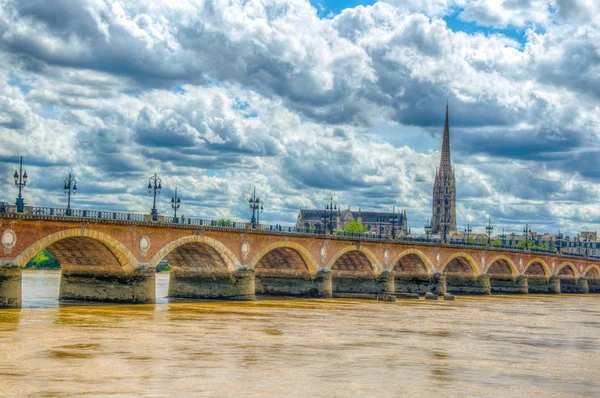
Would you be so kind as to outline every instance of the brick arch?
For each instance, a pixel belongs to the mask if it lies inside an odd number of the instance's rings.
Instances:
[[[24,268],[29,261],[39,252],[44,249],[52,247],[55,250],[51,250],[57,257],[57,261],[72,261],[66,258],[74,258],[68,256],[69,251],[73,253],[80,248],[82,243],[86,243],[85,247],[94,252],[95,260],[91,258],[86,259],[84,250],[82,253],[79,262],[101,262],[98,256],[109,253],[114,257],[114,265],[118,264],[120,267],[119,271],[130,273],[134,271],[138,266],[138,262],[135,256],[123,244],[113,237],[104,233],[94,230],[86,228],[73,228],[64,230],[48,235],[29,246],[16,257],[14,261],[20,268]],[[111,266],[107,263],[104,263],[105,266]]]
[[[340,250],[331,258],[326,267],[328,270],[332,270],[336,262],[341,259],[349,259],[350,253],[355,252],[359,252],[366,259],[369,264],[370,272],[378,274],[382,272],[383,268],[380,261],[377,258],[372,251],[362,246],[352,245],[354,246],[347,246]],[[364,266],[364,261],[360,263]],[[359,263],[361,259],[357,259]]]
[[[514,263],[510,258],[505,255],[497,255],[490,261],[486,267],[485,273],[492,275],[506,275],[510,274],[513,277],[517,277],[519,273],[517,268]],[[500,273],[502,268],[508,268],[509,272],[508,274],[504,273],[504,274]]]
[[[172,252],[185,245],[185,252],[182,248],[181,256],[193,256],[195,252],[199,257],[209,257],[215,260],[219,260],[214,254],[218,254],[228,272],[232,272],[240,268],[241,264],[235,255],[222,243],[212,238],[206,236],[192,235],[188,235],[177,239],[167,244],[155,253],[148,262],[150,267],[155,268],[161,259],[166,257]],[[181,261],[185,260],[182,257]]]
[[[451,273],[455,273],[457,272],[448,271],[448,267],[452,267],[456,266],[466,271],[465,273],[469,273],[475,276],[479,276],[479,268],[476,261],[469,254],[462,252],[458,252],[451,255],[446,261],[441,268],[441,272]],[[466,270],[468,266],[470,271]]]
[[[595,264],[591,264],[585,269],[583,273],[584,277],[591,279],[600,279],[600,266],[599,266]]]
[[[550,269],[547,263],[543,260],[539,258],[534,258],[528,262],[524,268],[523,275],[532,276],[539,276],[550,277],[551,273]],[[542,274],[537,273],[537,267],[534,266],[539,264],[542,270]]]
[[[292,269],[299,270],[302,264],[307,271],[312,276],[316,275],[317,271],[317,263],[311,253],[300,244],[293,242],[280,241],[271,244],[263,248],[254,256],[250,262],[250,267],[256,269],[266,267],[261,267],[261,263],[266,261],[275,262],[283,266],[288,265],[287,269]],[[280,268],[287,268],[285,267],[277,267]]]
[[[405,270],[413,268],[420,266],[426,271],[420,273],[429,275],[433,274],[434,267],[432,263],[429,259],[424,253],[419,250],[415,249],[407,249],[398,255],[391,263],[392,264],[391,269],[394,271],[407,272],[412,273]],[[396,271],[397,265],[401,265],[402,271],[400,270]],[[408,261],[400,262],[405,259]]]
[[[571,277],[576,278],[578,277],[578,272],[576,266],[571,262],[566,261],[561,264],[560,264],[556,272],[556,275],[560,277],[561,276]],[[566,271],[567,267],[571,272]]]

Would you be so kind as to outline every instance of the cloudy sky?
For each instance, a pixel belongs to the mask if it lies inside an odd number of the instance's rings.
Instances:
[[[265,204],[264,221],[293,223],[300,208],[322,208],[329,194],[343,207],[388,211],[392,205],[407,209],[409,226],[420,231],[431,211],[433,179],[439,158],[445,103],[449,102],[453,161],[456,168],[459,230],[469,221],[481,233],[489,216],[499,230],[520,231],[527,222],[538,232],[600,230],[600,3],[596,0],[267,0],[0,0],[0,152],[1,200],[13,202],[16,192],[11,176],[20,154],[24,156],[31,182],[24,193],[28,205],[65,206],[62,182],[71,170],[80,181],[73,207],[148,212],[152,201],[146,188],[150,175],[157,171],[163,180],[159,211],[167,213],[174,187],[179,187],[184,215],[249,219],[247,199],[254,185]]]

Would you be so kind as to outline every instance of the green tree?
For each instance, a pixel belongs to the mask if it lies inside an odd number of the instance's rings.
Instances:
[[[367,231],[368,230],[368,226],[362,224],[357,221],[353,220],[344,225],[344,232],[349,233],[363,233]]]
[[[60,269],[60,264],[48,250],[44,249],[35,255],[28,263],[25,268],[28,269],[49,269],[56,270]]]
[[[217,220],[215,224],[217,226],[227,227],[231,227],[232,225],[232,221],[228,219],[226,221],[224,218],[220,218],[222,219]]]

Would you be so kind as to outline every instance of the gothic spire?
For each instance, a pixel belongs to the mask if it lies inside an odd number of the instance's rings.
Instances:
[[[448,107],[448,103],[447,101],[444,129],[442,148],[442,152],[440,166],[440,171],[447,172],[451,173],[452,171],[450,149],[449,124]]]

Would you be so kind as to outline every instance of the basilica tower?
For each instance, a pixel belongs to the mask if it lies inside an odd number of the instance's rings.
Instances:
[[[433,194],[433,208],[431,224],[433,234],[444,234],[444,227],[447,226],[446,232],[456,231],[456,192],[454,171],[451,164],[449,129],[448,106],[447,104],[444,129],[441,158],[440,165],[436,172]]]

